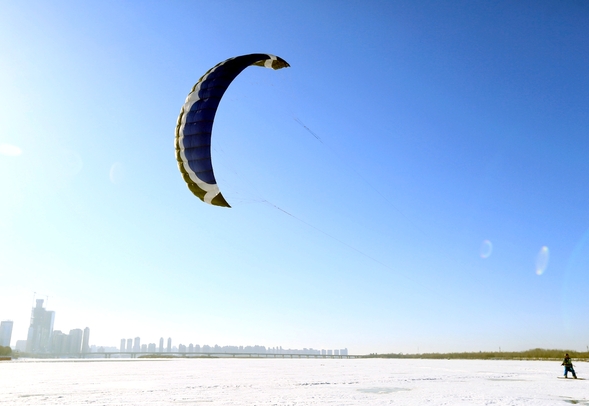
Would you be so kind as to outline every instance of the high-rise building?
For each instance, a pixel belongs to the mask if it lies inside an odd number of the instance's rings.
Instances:
[[[126,341],[123,337],[123,339],[121,339],[120,344],[120,352],[125,352],[125,345]]]
[[[68,335],[59,330],[55,330],[52,334],[51,348],[51,352],[55,354],[63,354],[68,352],[69,344],[69,340],[68,342],[69,337]]]
[[[26,350],[26,340],[17,340],[15,346],[15,350],[19,352],[25,352]]]
[[[13,328],[13,321],[3,321],[1,322],[0,323],[0,346],[10,346],[12,330]]]
[[[137,337],[134,339],[133,352],[140,352],[141,350],[140,337]]]
[[[172,350],[172,340],[170,336],[167,341],[167,352],[171,352]]]
[[[72,329],[74,330],[70,330],[69,335],[70,338],[69,349],[68,353],[73,354],[79,354],[81,351],[82,347],[83,335],[83,331],[80,329]]]
[[[132,352],[133,345],[133,341],[130,337],[128,340],[127,338],[127,352]]]
[[[89,341],[90,329],[87,327],[86,327],[83,332],[82,349],[82,353],[88,353],[90,350],[89,345]]]
[[[49,352],[51,344],[51,336],[53,331],[53,327],[55,312],[46,310],[43,306],[44,299],[36,299],[36,306],[32,309],[30,325],[27,337],[27,344],[26,351],[30,353],[44,353]]]
[[[163,352],[163,348],[164,338],[162,337],[160,338],[159,347],[159,351],[160,353]]]

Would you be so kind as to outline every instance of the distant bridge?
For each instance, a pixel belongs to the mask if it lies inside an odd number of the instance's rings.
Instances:
[[[245,353],[239,352],[235,353],[229,352],[201,352],[197,353],[191,352],[129,352],[125,351],[121,352],[91,352],[76,354],[35,354],[35,357],[44,358],[309,358],[340,359],[347,359],[358,358],[358,355],[339,355],[291,353]]]

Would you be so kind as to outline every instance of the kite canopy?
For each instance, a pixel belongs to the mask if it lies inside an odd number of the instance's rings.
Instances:
[[[213,171],[211,157],[211,134],[215,115],[223,94],[234,79],[247,67],[253,65],[275,69],[290,67],[288,63],[281,58],[270,54],[249,54],[228,59],[218,64],[205,73],[193,87],[182,108],[177,121],[175,140],[176,156],[180,171],[190,190],[198,197],[205,202],[214,205],[226,207],[230,206],[220,192]]]

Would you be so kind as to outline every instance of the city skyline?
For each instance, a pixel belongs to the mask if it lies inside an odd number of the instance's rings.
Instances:
[[[52,328],[56,318],[56,312],[45,308],[44,303],[46,299],[35,299],[35,305],[31,310],[30,323],[26,340],[17,339],[13,347],[17,350],[34,355],[64,355],[62,356],[106,352],[117,352],[117,347],[106,345],[89,344],[90,327],[71,329],[67,334]],[[264,354],[304,354],[327,355],[348,355],[348,348],[316,350],[312,348],[294,349],[285,349],[281,347],[268,347],[261,345],[248,345],[244,346],[224,345],[225,346],[202,344],[204,345],[190,343],[186,345],[182,343],[174,346],[172,338],[168,337],[164,349],[164,337],[160,337],[158,347],[155,342],[149,343],[141,343],[141,336],[132,338],[121,338],[118,349],[119,353],[183,353],[187,354],[210,353],[241,353]],[[6,341],[10,345],[13,326],[13,321],[2,321],[0,325],[0,344]]]
[[[178,346],[172,345],[172,337],[167,338],[167,347],[164,349],[162,344],[164,340],[164,337],[159,338],[160,346],[156,348],[156,343],[140,344],[141,337],[136,337],[133,339],[120,339],[119,353],[183,353],[188,354],[211,353],[232,353],[237,354],[241,353],[262,354],[304,354],[327,355],[348,355],[348,348],[336,349],[315,349],[311,348],[295,349],[284,349],[281,347],[267,347],[262,345],[244,346],[234,346],[228,345],[224,346],[214,345],[201,345],[191,343],[187,345],[179,343]],[[129,349],[127,343],[132,342],[133,346]]]

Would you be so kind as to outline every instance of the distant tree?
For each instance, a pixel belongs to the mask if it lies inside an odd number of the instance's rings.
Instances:
[[[0,346],[0,356],[6,356],[11,355],[12,351],[12,349],[8,346]]]
[[[394,354],[371,354],[364,357],[373,358],[412,358],[435,359],[508,359],[512,360],[517,359],[533,359],[558,360],[563,357],[564,353],[569,353],[572,358],[579,359],[589,359],[589,352],[579,352],[572,350],[561,350],[536,348],[536,349],[518,352],[483,352],[443,353],[402,354],[404,353]]]

